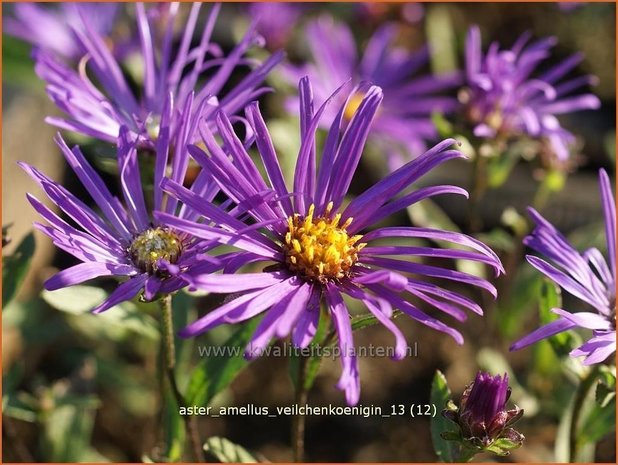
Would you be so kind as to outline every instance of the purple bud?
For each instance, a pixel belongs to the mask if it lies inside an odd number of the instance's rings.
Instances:
[[[460,429],[460,441],[473,450],[481,451],[486,450],[495,452],[499,449],[505,453],[510,449],[520,446],[523,441],[523,435],[509,427],[523,415],[523,410],[517,407],[507,410],[506,406],[511,391],[508,382],[508,374],[493,376],[487,373],[478,372],[474,382],[465,389],[458,409],[451,403],[451,407],[442,412],[444,416],[458,424]]]

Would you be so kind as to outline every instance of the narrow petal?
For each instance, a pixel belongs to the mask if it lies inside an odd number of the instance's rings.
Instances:
[[[609,260],[611,271],[615,282],[616,270],[616,211],[614,190],[612,189],[610,181],[606,171],[601,169],[599,173],[602,204],[604,213],[606,237]]]
[[[214,327],[224,324],[229,324],[238,323],[249,319],[264,311],[293,291],[297,285],[292,278],[272,286],[245,294],[217,308],[188,326],[178,333],[182,337],[192,337],[203,333]]]
[[[417,321],[431,328],[450,335],[460,346],[464,342],[463,337],[460,332],[436,319],[426,314],[407,301],[385,287],[373,284],[370,284],[366,286],[378,296],[388,300],[394,308],[398,308],[405,313]]]
[[[140,274],[129,279],[121,284],[110,294],[106,300],[92,310],[93,313],[101,313],[125,301],[130,300],[136,296],[143,287],[149,275],[144,274]]]
[[[519,350],[541,340],[570,329],[576,327],[576,324],[571,321],[564,318],[560,318],[539,328],[511,345],[509,349],[511,351]]]
[[[583,312],[571,313],[555,307],[552,311],[567,320],[580,327],[595,330],[609,330],[611,327],[610,321],[605,317],[595,313],[587,312]]]
[[[338,343],[341,355],[342,373],[337,385],[337,389],[345,390],[347,405],[356,405],[360,397],[360,378],[358,370],[358,364],[356,356],[351,325],[348,310],[338,290],[331,284],[326,285],[326,297],[337,333],[338,337]]]
[[[98,277],[114,275],[119,276],[131,275],[136,273],[134,267],[127,265],[116,265],[107,263],[85,262],[65,269],[59,272],[45,282],[44,286],[47,291],[52,291],[84,282]]]
[[[406,277],[398,273],[388,270],[380,270],[371,272],[365,273],[353,279],[354,282],[359,284],[376,283],[380,283],[389,288],[396,291],[400,291],[406,288],[408,281]]]
[[[366,293],[360,289],[353,286],[345,286],[344,292],[356,299],[362,302],[379,321],[383,325],[395,336],[395,353],[393,359],[398,360],[405,358],[408,346],[407,342],[403,334],[390,318],[389,315],[385,314],[380,307],[376,305],[376,301],[380,301],[381,304],[390,307],[390,304],[384,299],[379,298]],[[387,313],[392,313],[392,307],[390,312]]]
[[[301,348],[306,348],[311,342],[316,334],[320,316],[320,303],[321,291],[314,286],[312,286],[311,294],[305,309],[301,314],[293,330],[292,337],[292,341],[295,347]]]
[[[273,273],[254,273],[232,274],[210,274],[210,273],[192,276],[184,274],[184,279],[192,286],[213,293],[232,293],[256,289],[261,289],[278,284],[289,278],[289,275],[279,272]]]

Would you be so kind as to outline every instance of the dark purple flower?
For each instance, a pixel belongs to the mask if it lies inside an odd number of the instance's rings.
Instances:
[[[589,75],[564,79],[583,59],[582,54],[575,54],[544,72],[533,77],[534,72],[550,55],[550,50],[557,42],[552,36],[529,44],[531,33],[522,34],[511,49],[501,49],[497,42],[492,43],[484,57],[482,52],[480,30],[474,25],[469,31],[466,43],[466,89],[461,92],[461,100],[465,107],[466,117],[473,126],[473,132],[478,137],[492,139],[527,136],[547,140],[555,156],[562,162],[568,159],[570,146],[575,142],[575,136],[561,126],[556,116],[581,110],[596,109],[601,105],[599,99],[591,93],[573,93],[596,82],[596,77]]]
[[[253,21],[255,21],[257,32],[263,36],[269,49],[273,50],[286,47],[288,39],[291,35],[301,16],[306,9],[306,5],[301,3],[279,2],[253,2],[248,5],[248,11]]]
[[[140,46],[141,72],[137,78],[139,89],[137,94],[124,74],[121,65],[109,50],[102,35],[93,27],[91,18],[80,8],[81,27],[73,28],[76,42],[86,55],[78,70],[73,69],[43,48],[35,49],[36,73],[47,83],[47,93],[55,104],[67,114],[68,118],[48,117],[48,122],[61,128],[112,142],[116,140],[120,126],[125,126],[140,138],[140,143],[153,146],[159,131],[159,124],[167,95],[172,92],[175,102],[184,102],[190,93],[195,92],[194,111],[199,111],[208,118],[217,110],[222,110],[231,115],[266,91],[261,85],[266,75],[282,58],[282,53],[274,54],[250,72],[237,84],[226,90],[231,74],[239,66],[251,64],[244,56],[246,51],[261,40],[253,25],[227,57],[223,55],[218,45],[210,40],[220,8],[220,4],[213,5],[197,45],[192,43],[201,5],[197,3],[192,5],[177,48],[174,33],[180,5],[176,3],[166,4],[164,12],[157,10],[155,15],[151,15],[144,4],[136,3],[136,23]],[[180,123],[177,117],[179,109],[172,111],[171,132],[176,135]],[[91,80],[89,74],[96,78],[96,86]],[[209,78],[203,78],[206,72],[210,73]]]
[[[237,323],[266,312],[247,349],[247,356],[255,356],[275,337],[291,336],[294,346],[306,347],[315,335],[320,315],[320,301],[327,306],[339,338],[343,369],[338,388],[345,390],[348,404],[357,404],[360,393],[360,383],[349,315],[344,296],[360,301],[396,338],[396,358],[405,357],[407,342],[390,318],[395,307],[425,325],[448,334],[462,345],[463,337],[458,331],[423,311],[408,299],[414,296],[459,321],[466,320],[466,309],[482,315],[480,305],[449,288],[451,283],[457,282],[479,287],[495,295],[495,288],[485,279],[418,261],[423,257],[438,259],[467,259],[488,264],[498,273],[504,271],[498,257],[484,244],[463,234],[419,227],[370,227],[421,199],[443,194],[468,195],[463,189],[453,186],[431,186],[408,192],[407,188],[433,168],[451,159],[464,157],[459,151],[449,149],[456,141],[445,140],[382,180],[346,205],[344,201],[361,156],[373,120],[382,100],[382,90],[375,86],[369,87],[341,137],[348,102],[344,100],[329,131],[319,165],[315,148],[315,133],[327,106],[336,94],[314,112],[312,93],[308,78],[300,81],[301,123],[301,142],[291,192],[287,186],[269,134],[257,104],[253,103],[245,110],[264,169],[260,170],[234,132],[228,119],[222,112],[217,115],[218,134],[223,138],[221,147],[207,127],[202,131],[206,152],[195,146],[189,146],[190,153],[213,177],[227,196],[237,204],[244,204],[251,216],[248,221],[240,221],[207,203],[174,181],[164,180],[164,190],[201,214],[208,222],[199,223],[161,214],[160,219],[176,228],[201,238],[235,246],[244,251],[243,257],[227,264],[224,274],[189,274],[184,277],[192,286],[218,293],[236,293],[240,295],[191,324],[180,333],[185,337],[196,336],[218,325]],[[451,242],[473,250],[449,249],[404,245],[399,241],[419,238]],[[254,262],[269,264],[261,273],[235,273],[242,266]],[[443,285],[423,281],[423,276],[445,280]],[[354,98],[358,89],[354,89],[347,98]],[[263,201],[269,191],[270,201]]]
[[[70,2],[58,4],[52,7],[38,3],[16,3],[12,5],[12,14],[5,17],[3,23],[3,32],[23,40],[31,44],[54,53],[58,56],[78,61],[85,53],[85,49],[81,48],[73,33],[73,28],[83,29],[83,24],[80,17],[82,11],[90,20],[91,28],[101,35],[106,36],[111,32],[119,5],[115,3],[86,3],[82,4]]]
[[[614,194],[609,178],[605,170],[600,170],[600,191],[604,215],[608,257],[608,262],[597,248],[591,248],[581,253],[576,250],[559,231],[532,208],[528,210],[536,224],[535,229],[523,242],[546,259],[528,254],[527,261],[566,291],[591,306],[594,311],[585,311],[573,313],[557,308],[551,310],[561,317],[536,330],[511,346],[511,350],[518,350],[543,339],[573,328],[579,327],[592,330],[593,336],[590,340],[571,352],[572,357],[585,356],[584,364],[588,365],[602,362],[616,351],[616,212]]]
[[[461,441],[463,446],[478,452],[487,450],[503,455],[513,448],[520,447],[525,437],[511,427],[523,414],[523,410],[515,406],[512,410],[507,409],[507,402],[510,396],[511,390],[509,386],[507,373],[502,377],[498,375],[494,377],[487,373],[479,371],[473,383],[468,386],[463,393],[458,407],[451,402],[443,413],[445,417],[455,422],[459,427],[459,431],[453,435],[447,433],[446,438]]]
[[[142,290],[145,300],[152,300],[158,293],[167,294],[186,286],[182,275],[192,267],[205,272],[219,268],[218,262],[202,254],[208,247],[204,242],[153,218],[152,209],[161,210],[184,219],[196,219],[195,213],[164,194],[159,185],[168,165],[168,157],[173,155],[171,162],[171,178],[182,183],[187,167],[186,143],[195,129],[195,123],[190,120],[192,101],[190,96],[181,115],[180,131],[184,135],[177,139],[178,145],[170,148],[171,96],[162,113],[160,136],[157,140],[153,199],[145,199],[142,185],[135,141],[125,127],[120,128],[117,161],[124,204],[114,196],[77,147],[70,150],[59,134],[55,139],[67,162],[96,204],[101,213],[97,213],[80,199],[33,167],[23,163],[19,164],[39,185],[54,204],[70,218],[69,223],[58,216],[32,195],[28,194],[28,200],[48,224],[35,223],[35,227],[51,238],[56,246],[71,254],[83,262],[59,272],[45,283],[46,290],[56,290],[102,276],[114,276],[126,278],[93,312],[101,312],[135,296]],[[219,190],[203,172],[195,181],[191,189],[206,201],[213,199]]]
[[[285,71],[289,81],[295,84],[303,76],[308,75],[313,83],[316,100],[325,101],[338,86],[352,78],[355,85],[365,80],[381,87],[384,94],[384,101],[375,119],[369,141],[376,143],[387,155],[387,159],[392,169],[398,168],[402,163],[423,153],[427,147],[426,142],[437,140],[437,131],[431,119],[432,112],[448,112],[457,108],[457,99],[438,94],[461,83],[460,73],[438,76],[417,74],[428,61],[429,53],[427,47],[414,53],[394,44],[398,31],[397,25],[388,22],[372,35],[360,56],[352,33],[345,24],[336,22],[329,16],[323,16],[310,22],[306,28],[307,44],[311,51],[313,63],[298,67],[288,66]],[[348,122],[365,95],[360,87],[359,92],[350,98],[343,119]],[[335,97],[336,105],[326,111],[321,124],[326,129],[335,116],[336,110],[344,100],[344,95]],[[408,155],[402,157],[402,151]]]

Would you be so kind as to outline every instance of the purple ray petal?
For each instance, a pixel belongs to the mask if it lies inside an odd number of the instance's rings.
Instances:
[[[360,379],[358,371],[358,363],[356,358],[351,325],[348,311],[341,295],[335,286],[329,283],[326,287],[326,297],[337,333],[341,356],[342,374],[337,384],[337,388],[345,391],[347,404],[350,405],[357,405],[360,395]]]
[[[570,329],[577,325],[573,322],[563,318],[560,318],[537,329],[523,338],[512,344],[509,350],[512,351],[519,350],[541,340]]]
[[[596,330],[609,330],[611,327],[610,321],[606,317],[590,312],[582,312],[572,313],[555,307],[552,311],[577,326],[584,328]]]
[[[245,294],[223,305],[212,311],[205,316],[195,321],[178,333],[182,337],[191,337],[199,335],[216,326],[223,324],[229,324],[238,323],[249,319],[264,311],[293,291],[298,285],[293,278],[272,286]]]
[[[140,274],[129,279],[121,284],[109,295],[107,299],[92,310],[93,313],[101,313],[125,301],[130,300],[136,296],[143,287],[149,275],[144,274]]]
[[[136,273],[135,268],[129,265],[116,265],[107,263],[85,262],[65,269],[57,273],[52,277],[47,280],[44,284],[45,289],[52,291],[84,282],[98,277],[111,275],[122,276],[131,275]]]

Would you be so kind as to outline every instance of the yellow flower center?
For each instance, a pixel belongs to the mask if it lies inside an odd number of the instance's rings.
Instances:
[[[350,98],[345,108],[343,117],[346,121],[350,121],[360,106],[364,98],[364,94],[359,92],[355,92]]]
[[[358,259],[358,252],[365,246],[364,242],[357,244],[362,235],[349,236],[346,229],[352,223],[352,217],[340,226],[341,213],[336,214],[332,219],[330,215],[333,205],[330,201],[323,216],[313,217],[315,209],[313,203],[309,208],[308,214],[303,218],[297,214],[288,218],[288,231],[285,236],[284,252],[287,266],[293,272],[307,280],[323,283],[341,279],[349,275],[352,268]]]
[[[158,261],[161,259],[165,260],[172,264],[176,262],[182,253],[183,247],[182,242],[178,236],[172,231],[166,228],[156,227],[145,231],[135,237],[128,250],[128,252],[135,266],[145,273],[154,274],[159,272],[158,265]]]

